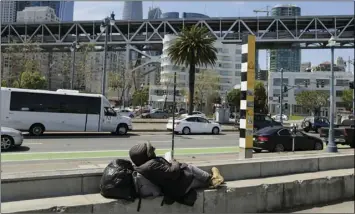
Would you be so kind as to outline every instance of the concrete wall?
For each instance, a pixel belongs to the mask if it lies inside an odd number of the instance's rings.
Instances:
[[[42,198],[98,193],[99,191],[99,184],[103,169],[96,169],[94,170],[85,170],[50,172],[44,172],[28,174],[8,174],[2,175],[2,201],[4,202]],[[227,181],[229,181],[277,176],[291,174],[313,172],[337,169],[345,169],[354,168],[354,154],[340,155],[331,155],[327,154],[310,157],[299,157],[272,159],[254,159],[250,161],[241,161],[233,163],[224,163],[199,165],[199,167],[207,171],[213,166],[217,166]]]
[[[253,179],[227,182],[226,185],[218,189],[202,190],[198,192],[198,197],[193,207],[185,206],[177,203],[161,206],[162,197],[151,199],[143,199],[141,205],[140,213],[245,213],[272,212],[309,205],[314,205],[350,199],[354,199],[354,169],[346,169],[344,170],[338,170],[273,177],[262,179]],[[103,198],[100,194],[89,194],[87,195],[80,195],[63,197],[40,199],[2,203],[2,213],[54,213],[58,212],[65,213],[137,213],[138,200],[131,202]]]

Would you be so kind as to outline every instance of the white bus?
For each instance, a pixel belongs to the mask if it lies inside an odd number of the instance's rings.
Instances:
[[[99,94],[87,94],[72,90],[64,90],[60,89],[56,91],[38,90],[7,88],[1,87],[1,125],[23,131],[27,131],[32,135],[41,135],[45,132],[109,132],[120,135],[126,135],[128,130],[132,130],[132,122],[131,118],[119,115],[113,110],[109,101],[103,96]]]

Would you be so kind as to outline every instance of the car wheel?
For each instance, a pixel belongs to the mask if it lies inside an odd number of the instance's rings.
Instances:
[[[186,135],[190,134],[190,132],[191,132],[189,127],[184,127],[182,131],[183,134]]]
[[[116,129],[116,134],[119,135],[123,135],[127,134],[128,130],[128,126],[125,124],[119,124]]]
[[[219,134],[220,130],[218,127],[214,127],[212,130],[212,134],[217,135]]]
[[[30,135],[37,136],[39,136],[43,134],[45,129],[43,125],[41,124],[34,124],[30,127],[29,131]]]
[[[10,149],[13,145],[14,141],[12,137],[6,135],[2,135],[4,136],[1,136],[1,149],[4,151],[6,151]]]
[[[263,151],[260,149],[253,149],[255,153],[261,153]]]
[[[323,150],[323,143],[317,142],[316,142],[314,146],[314,150]]]
[[[281,144],[277,144],[274,149],[274,152],[283,152],[285,149],[283,145]]]

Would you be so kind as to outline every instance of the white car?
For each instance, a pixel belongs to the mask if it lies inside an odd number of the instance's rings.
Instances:
[[[184,118],[180,118],[176,120],[175,121],[175,128],[174,128],[176,133],[180,133],[185,135],[197,133],[207,133],[218,134],[222,131],[221,128],[220,124],[210,121],[203,117],[192,115],[189,116]],[[173,128],[173,120],[169,119],[167,124],[166,126],[167,130],[172,130]]]
[[[18,147],[22,145],[23,141],[23,137],[22,132],[15,129],[10,128],[6,127],[1,127],[1,149],[4,151],[11,149],[13,147]]]
[[[197,111],[193,111],[192,114],[193,115],[183,114],[180,116],[183,117],[194,116],[206,118],[206,115],[204,113]]]
[[[132,118],[134,118],[134,113],[128,109],[114,109],[116,112],[122,116],[126,116]]]
[[[276,121],[280,121],[280,115],[278,114],[279,115],[275,115],[270,118],[274,119]],[[288,119],[288,116],[283,114],[282,116],[282,120],[284,121],[288,121],[289,117]]]

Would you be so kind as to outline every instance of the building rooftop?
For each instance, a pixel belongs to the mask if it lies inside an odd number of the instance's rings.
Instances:
[[[289,4],[279,4],[277,5],[276,5],[272,8],[285,7],[299,7],[297,5]]]
[[[45,6],[35,6],[33,7],[24,7],[26,8],[22,11],[47,11],[48,9],[52,9],[51,7]]]

